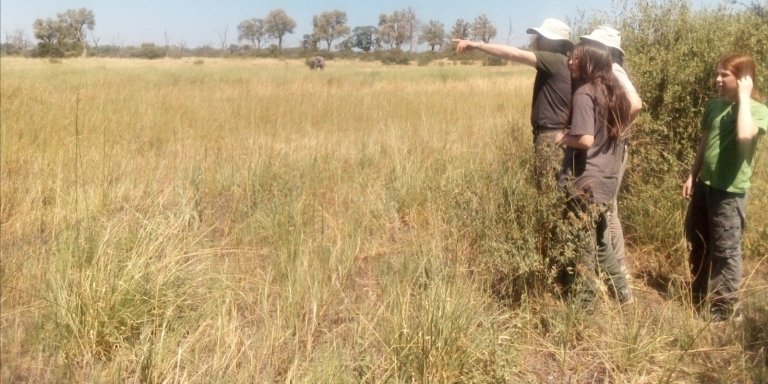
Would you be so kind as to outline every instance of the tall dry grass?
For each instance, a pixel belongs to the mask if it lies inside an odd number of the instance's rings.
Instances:
[[[324,72],[310,72],[300,61],[176,60],[146,61],[89,59],[54,62],[3,58],[1,119],[2,321],[2,382],[615,382],[758,381],[765,376],[765,276],[762,262],[750,262],[747,291],[753,313],[743,324],[718,329],[697,320],[686,306],[684,281],[670,279],[667,287],[639,285],[639,306],[623,312],[607,301],[593,315],[557,298],[547,286],[533,222],[538,203],[530,178],[531,149],[528,119],[533,71],[527,68],[442,65],[387,67],[372,63],[332,61]],[[650,236],[641,208],[660,195],[635,188],[624,201],[636,240]],[[661,250],[636,242],[633,249],[647,271],[683,273],[679,265],[647,267]],[[765,248],[759,236],[766,219],[757,215],[746,243],[753,254]],[[681,204],[654,205],[673,225]],[[663,228],[656,236],[676,245],[681,239]]]

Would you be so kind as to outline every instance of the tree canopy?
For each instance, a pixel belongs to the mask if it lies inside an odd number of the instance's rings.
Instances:
[[[348,45],[352,48],[356,48],[361,50],[364,52],[369,52],[373,49],[379,46],[378,33],[378,28],[374,26],[363,26],[361,27],[356,27],[352,30],[352,34],[348,40],[350,40]]]
[[[56,18],[36,19],[33,24],[34,35],[40,42],[38,45],[39,50],[47,55],[54,56],[71,56],[79,54],[86,57],[88,48],[86,29],[93,30],[95,23],[95,17],[92,11],[85,8],[80,9],[70,9],[58,14]]]
[[[326,43],[328,52],[331,50],[332,43],[335,39],[343,37],[350,33],[350,28],[347,24],[347,13],[339,10],[332,10],[334,11],[323,12],[319,15],[313,17],[313,32],[317,39]]]
[[[265,19],[265,30],[269,36],[278,39],[278,49],[282,50],[283,37],[288,33],[292,33],[296,27],[296,22],[291,18],[287,14],[283,9],[277,9],[270,12]]]
[[[435,51],[435,47],[442,47],[446,40],[446,35],[444,25],[440,22],[436,20],[430,20],[427,25],[422,28],[422,31],[418,41],[420,44],[425,43],[430,47],[430,50]]]
[[[400,49],[405,42],[409,42],[410,49],[413,50],[418,24],[418,20],[413,9],[409,7],[405,9],[396,11],[391,14],[381,14],[379,18],[379,39],[382,44],[386,44],[391,48]]]
[[[261,48],[262,43],[267,40],[267,32],[265,28],[265,23],[264,19],[258,18],[251,18],[240,23],[237,28],[239,33],[238,38],[240,40],[245,40],[250,42],[257,49]]]
[[[489,18],[484,14],[476,17],[472,25],[471,32],[471,38],[478,41],[482,41],[486,43],[490,42],[490,40],[496,36],[497,32],[496,28],[492,24]]]
[[[450,35],[451,39],[469,39],[471,32],[471,24],[463,19],[458,19],[454,24],[451,30]]]

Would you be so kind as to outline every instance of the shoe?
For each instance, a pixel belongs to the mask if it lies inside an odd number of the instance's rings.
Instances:
[[[621,265],[620,268],[622,274],[624,275],[628,285],[629,285],[631,288],[634,282],[634,279],[632,275],[625,265]]]
[[[735,311],[724,308],[712,308],[710,312],[710,317],[712,322],[715,323],[729,321],[737,323],[743,321],[743,317],[740,311]]]
[[[713,310],[710,317],[712,323],[720,323],[725,321],[728,320],[728,316],[721,311],[715,311]]]
[[[634,304],[634,298],[629,289],[624,289],[626,290],[621,291],[619,295],[619,301],[622,306]]]

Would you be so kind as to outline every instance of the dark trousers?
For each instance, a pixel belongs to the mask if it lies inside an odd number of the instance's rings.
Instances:
[[[709,304],[712,315],[716,317],[729,317],[738,301],[742,270],[742,259],[741,240],[746,221],[745,213],[746,195],[723,191],[709,186],[697,180],[688,208],[685,221],[685,234],[690,247],[689,261],[692,280],[692,300],[698,309],[706,309],[705,304]]]
[[[608,227],[612,210],[610,204],[595,204],[578,197],[574,197],[569,201],[567,210],[568,222],[577,245],[578,259],[576,267],[576,276],[582,285],[577,293],[583,302],[590,303],[596,298],[599,281],[602,280],[607,285],[619,302],[625,302],[631,298],[631,294],[626,278],[618,263],[612,246]]]
[[[541,195],[552,193],[556,191],[557,187],[556,179],[558,173],[562,166],[564,152],[562,148],[556,144],[555,139],[560,130],[547,130],[534,133],[534,174],[537,192]]]
[[[538,195],[538,205],[537,231],[539,235],[539,252],[551,268],[558,263],[556,254],[553,249],[552,244],[556,242],[557,224],[560,218],[560,212],[562,193],[558,188],[556,177],[562,165],[564,154],[563,149],[557,145],[555,139],[560,130],[548,129],[550,130],[535,130],[533,138],[534,150],[534,176],[535,184]]]

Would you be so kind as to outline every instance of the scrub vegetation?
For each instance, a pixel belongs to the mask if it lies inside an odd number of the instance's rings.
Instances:
[[[56,62],[4,57],[0,64],[0,195],[1,381],[5,383],[44,382],[346,382],[350,383],[409,382],[618,382],[639,383],[768,382],[768,213],[767,143],[761,143],[748,208],[749,225],[744,242],[743,321],[713,324],[700,320],[690,306],[682,223],[686,202],[680,196],[680,184],[693,149],[700,103],[712,95],[713,64],[723,51],[708,45],[703,56],[685,61],[674,56],[733,34],[737,25],[725,22],[722,36],[710,18],[718,13],[688,13],[673,2],[663,15],[686,42],[669,36],[669,49],[651,58],[637,44],[649,34],[626,34],[628,69],[648,107],[636,125],[631,168],[620,201],[637,304],[621,309],[608,297],[591,314],[559,298],[546,264],[541,260],[535,216],[557,202],[538,201],[533,184],[529,109],[534,70],[523,66],[458,65],[444,60],[425,65],[385,66],[372,62],[332,60],[323,71],[309,71],[302,60],[167,59],[148,61],[120,59],[67,59]],[[625,15],[624,20],[663,22],[657,7]],[[765,64],[765,37],[765,32],[752,51]]]

